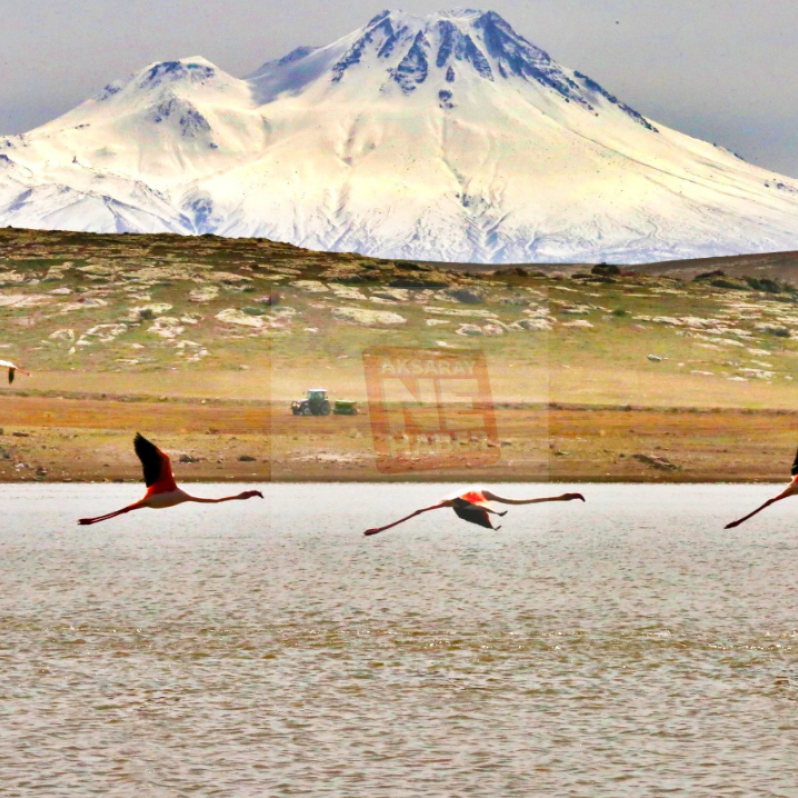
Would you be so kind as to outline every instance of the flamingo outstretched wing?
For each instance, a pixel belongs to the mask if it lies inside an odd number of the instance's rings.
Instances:
[[[485,528],[496,529],[500,527],[494,527],[490,519],[490,514],[501,516],[506,515],[506,511],[498,511],[488,498],[487,493],[484,489],[472,488],[452,499],[452,507],[457,516],[466,521]]]
[[[134,442],[135,451],[142,464],[145,484],[153,492],[177,490],[177,486],[172,471],[169,457],[156,446],[137,432]]]
[[[486,509],[478,504],[464,501],[460,503],[453,504],[453,509],[457,516],[466,521],[480,526],[485,528],[494,529],[488,513]],[[506,513],[498,513],[503,516]]]
[[[794,477],[798,476],[798,453],[797,451],[795,459],[792,465],[791,471],[791,475]]]
[[[19,371],[27,376],[31,376],[29,372],[21,368],[11,361],[0,360],[0,368],[8,368],[8,383],[11,384],[14,382],[16,371]]]

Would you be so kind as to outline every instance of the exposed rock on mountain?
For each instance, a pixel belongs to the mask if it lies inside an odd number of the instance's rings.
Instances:
[[[462,10],[423,16],[385,10],[360,29],[325,47],[302,47],[266,63],[246,79],[237,79],[200,57],[154,63],[125,80],[109,84],[94,98],[52,122],[23,135],[0,138],[0,225],[106,232],[134,231],[264,237],[322,250],[352,251],[392,258],[500,263],[590,261],[631,262],[793,249],[798,245],[798,183],[747,163],[725,149],[688,137],[647,119],[583,73],[561,66],[493,12]]]

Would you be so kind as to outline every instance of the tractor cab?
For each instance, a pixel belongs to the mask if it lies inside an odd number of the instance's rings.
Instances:
[[[331,406],[328,397],[328,393],[326,389],[318,388],[308,389],[306,398],[292,402],[292,413],[295,415],[301,415],[308,416],[313,415],[317,416],[321,415],[325,416],[330,414],[331,410]]]

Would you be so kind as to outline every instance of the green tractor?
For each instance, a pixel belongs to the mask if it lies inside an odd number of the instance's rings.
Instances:
[[[328,416],[332,409],[327,397],[327,389],[316,389],[308,389],[306,399],[293,401],[291,407],[293,415],[312,416]]]

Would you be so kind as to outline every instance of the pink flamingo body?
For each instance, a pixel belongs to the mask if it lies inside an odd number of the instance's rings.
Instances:
[[[776,502],[794,495],[798,494],[798,453],[797,453],[791,469],[791,474],[793,478],[789,485],[778,495],[768,500],[759,507],[747,515],[726,525],[724,528],[728,529],[736,527]]]
[[[419,509],[409,515],[394,522],[381,527],[368,529],[363,533],[368,536],[373,535],[398,525],[416,516],[429,511],[444,508],[452,508],[457,515],[464,520],[482,527],[497,530],[500,526],[494,527],[491,522],[490,515],[504,516],[507,511],[498,511],[490,502],[496,502],[512,505],[531,504],[554,501],[570,501],[576,499],[586,501],[580,493],[567,493],[560,496],[532,499],[510,499],[501,497],[486,489],[473,489],[453,498],[443,500],[435,505]]]
[[[172,507],[185,502],[208,503],[218,503],[235,500],[244,500],[257,496],[263,499],[263,494],[256,490],[245,491],[236,495],[215,499],[196,497],[187,493],[177,486],[172,471],[169,457],[157,447],[137,432],[134,442],[135,451],[142,464],[147,491],[142,499],[117,511],[96,517],[79,519],[79,525],[88,525],[107,520],[134,510],[146,508],[157,509]]]

